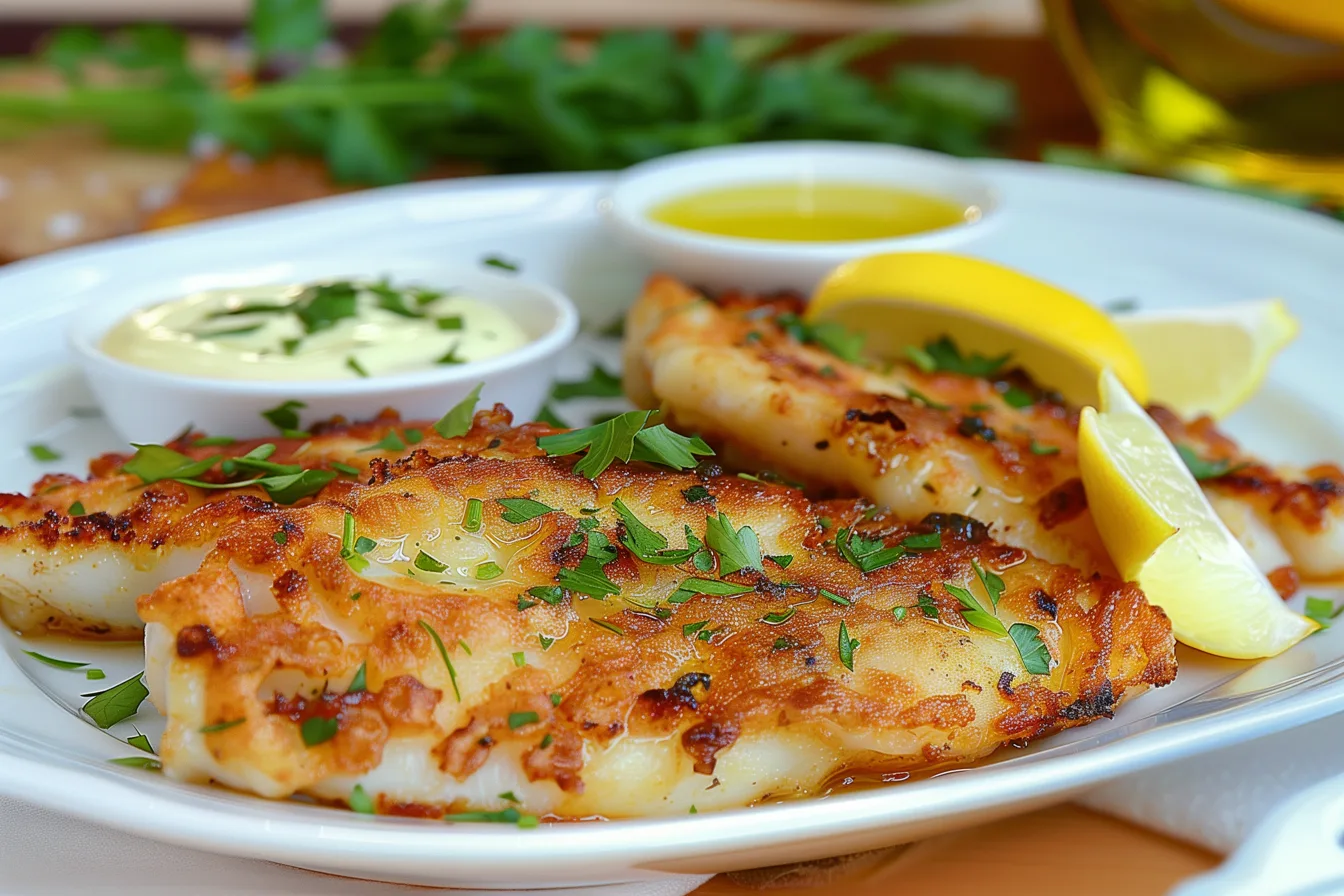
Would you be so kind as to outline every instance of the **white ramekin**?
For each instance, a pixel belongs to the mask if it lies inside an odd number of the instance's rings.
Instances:
[[[241,437],[274,435],[275,429],[260,413],[290,399],[303,402],[302,424],[339,415],[352,419],[370,418],[387,407],[399,411],[404,419],[436,420],[483,381],[480,408],[501,401],[520,421],[533,419],[548,394],[561,352],[575,339],[579,317],[569,298],[550,286],[472,266],[448,265],[420,257],[400,258],[382,255],[336,262],[329,257],[295,260],[285,265],[285,281],[274,280],[274,270],[202,272],[189,278],[152,278],[115,284],[69,328],[68,339],[93,391],[113,428],[132,443],[162,442],[189,425],[208,434]],[[387,276],[393,281],[461,292],[505,309],[530,338],[523,347],[499,356],[464,364],[365,379],[297,381],[250,381],[207,378],[143,368],[112,358],[98,348],[103,337],[113,325],[135,309],[175,298],[198,289]]]
[[[961,246],[986,234],[994,225],[998,199],[988,184],[966,162],[935,152],[878,144],[831,142],[782,142],[739,145],[685,152],[638,164],[620,173],[602,204],[610,223],[623,240],[659,270],[711,289],[740,288],[757,291],[784,289],[809,293],[833,267],[857,257],[886,252],[943,250]],[[825,242],[770,241],[703,234],[654,221],[648,215],[660,203],[692,193],[725,186],[802,181],[828,181],[903,188],[942,197],[964,207],[978,209],[978,217],[965,223],[907,236],[873,240]]]

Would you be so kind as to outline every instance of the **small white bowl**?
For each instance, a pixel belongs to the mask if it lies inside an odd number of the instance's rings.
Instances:
[[[379,257],[334,263],[329,256],[240,272],[210,272],[188,278],[145,280],[112,287],[69,328],[68,337],[92,390],[114,428],[131,443],[162,442],[189,425],[208,434],[241,437],[275,435],[275,429],[260,413],[287,400],[302,401],[301,424],[341,415],[350,419],[366,419],[389,407],[399,411],[404,419],[436,420],[483,381],[480,408],[503,402],[520,422],[533,419],[548,395],[561,352],[572,342],[578,330],[578,314],[568,297],[547,285],[470,266],[441,264],[426,260]],[[456,290],[506,309],[530,339],[517,350],[479,361],[402,374],[347,380],[273,381],[228,380],[175,374],[136,366],[107,356],[98,346],[110,328],[133,310],[203,289],[386,276],[399,283]]]
[[[837,265],[857,257],[878,253],[951,249],[983,236],[993,226],[998,202],[994,191],[966,162],[935,152],[878,144],[831,142],[782,142],[740,145],[684,152],[636,165],[619,175],[602,205],[619,236],[661,271],[712,289],[741,288],[756,291],[791,289],[807,294]],[[651,220],[650,211],[668,200],[709,189],[779,182],[845,182],[907,189],[943,198],[978,213],[965,223],[900,237],[871,240],[823,242],[771,241],[704,234]]]

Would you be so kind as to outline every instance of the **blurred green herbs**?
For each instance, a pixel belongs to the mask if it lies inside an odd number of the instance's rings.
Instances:
[[[524,26],[485,41],[463,40],[458,30],[464,0],[431,0],[393,7],[360,46],[337,60],[322,0],[255,0],[247,32],[252,54],[240,73],[212,73],[190,63],[186,34],[163,25],[140,25],[105,34],[79,26],[53,33],[41,56],[64,75],[68,90],[48,93],[0,93],[0,134],[71,121],[101,125],[114,141],[158,149],[185,150],[194,135],[206,135],[259,158],[282,151],[322,157],[338,180],[376,185],[407,180],[439,161],[476,162],[498,171],[616,169],[664,153],[737,142],[791,139],[827,139],[890,142],[967,155],[992,154],[995,134],[1015,117],[1012,85],[963,68],[902,65],[877,82],[848,70],[850,64],[894,42],[892,34],[855,34],[792,56],[790,34],[705,31],[685,46],[667,31],[613,32],[583,46],[541,27]]]

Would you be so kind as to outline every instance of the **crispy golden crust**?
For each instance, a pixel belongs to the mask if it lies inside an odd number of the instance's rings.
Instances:
[[[136,596],[155,587],[164,576],[190,572],[185,560],[158,574],[157,569],[176,553],[201,555],[237,514],[259,512],[270,504],[261,488],[205,489],[167,480],[148,485],[120,470],[131,456],[110,453],[93,460],[87,481],[63,474],[44,477],[34,487],[33,496],[0,495],[0,518],[9,525],[0,528],[0,616],[21,631],[49,630],[89,637],[113,639],[139,638],[141,629],[132,605]],[[367,449],[395,431],[407,442],[407,430],[421,434],[411,448],[437,458],[469,454],[507,458],[537,456],[536,438],[555,431],[540,422],[514,427],[508,410],[498,406],[477,414],[472,429],[459,439],[443,439],[428,422],[403,423],[390,411],[371,421],[352,423],[339,420],[313,426],[311,438],[240,441],[226,446],[196,446],[200,433],[181,437],[167,446],[193,458],[238,457],[267,442],[276,446],[270,462],[331,470],[333,462],[364,470],[366,479],[389,458],[400,457],[407,449]],[[357,480],[343,472],[312,499],[340,500]],[[224,481],[217,467],[200,477],[207,481]],[[71,517],[70,507],[79,502],[85,514]],[[226,511],[214,506],[230,500]]]
[[[1077,412],[1015,370],[986,379],[947,373],[927,373],[901,362],[882,373],[842,361],[823,349],[798,343],[776,321],[780,312],[800,312],[798,299],[727,294],[711,300],[668,277],[655,275],[629,313],[624,351],[626,391],[638,405],[661,408],[684,429],[701,432],[732,464],[773,469],[816,490],[867,495],[909,518],[936,511],[974,514],[990,523],[996,536],[1053,561],[1106,572],[1113,571],[1091,519],[1077,469]],[[1249,465],[1205,484],[1218,510],[1267,571],[1292,562],[1305,577],[1344,575],[1344,470],[1329,464],[1284,473],[1246,456],[1207,419],[1186,424],[1162,408],[1152,408],[1153,415],[1175,441],[1201,449],[1201,456]],[[1293,570],[1278,573],[1285,583]]]
[[[1122,695],[1173,679],[1175,662],[1169,623],[1134,587],[1044,563],[984,537],[984,528],[966,519],[934,518],[911,528],[850,499],[813,503],[796,490],[729,477],[708,478],[616,466],[591,483],[560,460],[463,457],[437,462],[421,454],[382,470],[375,485],[352,487],[339,506],[326,502],[250,515],[228,530],[198,571],[142,597],[153,698],[170,719],[161,750],[167,773],[189,781],[208,778],[274,798],[299,792],[340,801],[359,783],[385,811],[424,815],[453,810],[506,808],[496,794],[511,788],[531,811],[569,817],[654,814],[750,804],[766,797],[813,795],[838,769],[910,768],[975,759],[1003,744],[1107,716]],[[764,555],[793,558],[734,573],[644,562],[622,546],[617,497],[676,548],[705,535],[709,515],[721,513],[757,534]],[[970,587],[985,601],[971,564],[974,560],[1006,581],[997,616],[1038,627],[1053,660],[1049,675],[1029,675],[1012,641],[968,626],[945,582]],[[913,552],[867,575],[836,554],[835,531],[849,525],[893,545],[910,533],[941,530],[941,549]],[[585,521],[616,548],[603,572],[621,591],[601,601],[569,589],[541,593],[602,545]],[[358,574],[340,554],[347,507],[358,535],[378,541]],[[680,583],[697,576],[747,588],[734,596],[676,595]],[[560,510],[510,523],[498,498],[527,497]],[[331,740],[305,747],[303,722],[316,717],[336,720]],[[462,526],[470,497],[484,502],[478,531]],[[838,644],[840,623],[858,644],[846,669]],[[362,666],[368,693],[345,693]],[[452,675],[430,631],[444,644]],[[200,729],[244,720],[212,734]]]

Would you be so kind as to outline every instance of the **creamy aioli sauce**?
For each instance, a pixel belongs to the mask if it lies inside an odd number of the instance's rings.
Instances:
[[[337,281],[327,284],[236,288],[205,291],[136,311],[114,325],[99,346],[109,356],[145,368],[218,379],[294,381],[348,379],[403,373],[494,357],[524,346],[529,339],[519,325],[502,311],[474,298],[382,283]]]

